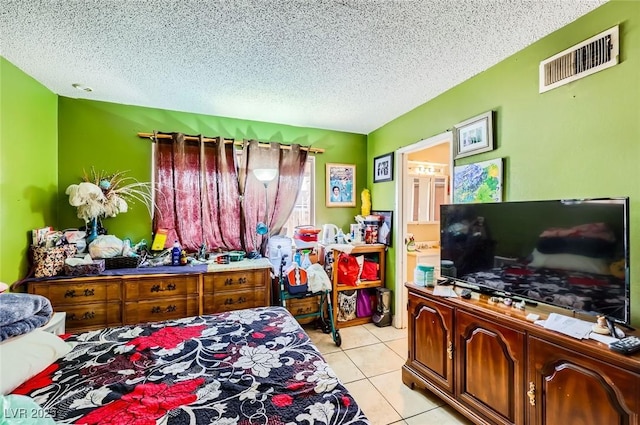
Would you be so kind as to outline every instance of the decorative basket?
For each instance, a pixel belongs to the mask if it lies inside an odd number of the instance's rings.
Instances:
[[[141,264],[144,259],[142,256],[135,257],[123,256],[118,256],[110,258],[104,258],[105,266],[106,270],[114,269],[131,268],[137,268]]]

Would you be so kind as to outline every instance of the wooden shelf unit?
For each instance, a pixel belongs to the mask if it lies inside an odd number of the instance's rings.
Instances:
[[[319,259],[324,262],[325,250],[332,250],[333,256],[333,265],[331,278],[333,287],[332,294],[333,318],[337,329],[359,325],[371,322],[371,316],[366,317],[362,317],[347,321],[337,321],[338,307],[338,293],[344,291],[357,290],[381,287],[385,287],[385,277],[386,249],[386,245],[382,244],[371,244],[355,245],[349,255],[369,255],[376,254],[378,258],[379,270],[379,274],[380,280],[362,281],[356,286],[350,286],[336,283],[338,279],[337,268],[338,255],[342,252],[339,245],[327,245],[319,244]]]

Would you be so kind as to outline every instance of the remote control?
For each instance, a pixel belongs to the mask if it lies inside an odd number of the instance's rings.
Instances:
[[[463,289],[460,294],[461,298],[468,299],[470,299],[472,295],[472,292],[468,289]]]
[[[631,354],[635,352],[640,350],[640,338],[636,336],[629,336],[610,343],[609,342],[609,347],[611,350],[619,352],[623,354]]]

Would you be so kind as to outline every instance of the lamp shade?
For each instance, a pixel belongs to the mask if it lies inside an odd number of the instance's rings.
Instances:
[[[256,168],[258,169],[253,169],[253,173],[254,175],[259,181],[263,183],[267,183],[271,181],[276,177],[278,170],[275,168]]]

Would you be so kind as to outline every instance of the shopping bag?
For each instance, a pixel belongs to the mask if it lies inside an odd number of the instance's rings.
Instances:
[[[356,305],[356,317],[368,317],[372,315],[372,309],[371,298],[368,289],[357,290]]]
[[[347,321],[352,320],[356,318],[356,308],[357,292],[361,292],[354,290],[347,291],[342,291],[338,293],[338,304],[337,321]]]
[[[366,280],[370,281],[379,279],[379,264],[373,260],[365,259],[364,262],[362,271],[360,279],[362,280]]]
[[[338,275],[338,283],[341,284],[351,286],[356,286],[358,281],[360,272],[360,268],[357,260],[355,257],[345,253],[339,253],[337,269]]]
[[[66,259],[75,255],[77,250],[75,244],[69,244],[67,245],[63,245],[51,247],[32,247],[32,256],[34,275],[36,278],[57,276],[63,272]]]

